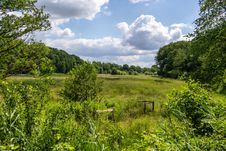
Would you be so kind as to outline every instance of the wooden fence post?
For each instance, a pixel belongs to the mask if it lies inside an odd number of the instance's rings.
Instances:
[[[154,112],[154,106],[155,104],[153,100],[152,105],[152,112]]]
[[[147,104],[151,104],[152,105],[151,110],[151,112],[154,112],[155,106],[154,108],[155,104],[154,101],[139,101],[143,103],[143,109],[144,115],[147,111]]]
[[[145,114],[146,112],[146,102],[144,100],[143,104],[144,102],[143,106],[144,104],[144,110],[143,108]]]

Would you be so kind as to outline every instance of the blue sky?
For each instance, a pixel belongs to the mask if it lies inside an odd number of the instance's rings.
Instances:
[[[199,7],[198,4],[198,0],[47,0],[38,0],[38,6],[45,5],[45,11],[51,15],[52,30],[45,32],[37,33],[36,38],[53,47],[66,50],[68,53],[77,55],[84,59],[92,61],[112,62],[120,64],[138,65],[141,66],[149,67],[155,63],[154,58],[159,48],[171,42],[187,39],[183,36],[192,31],[194,27],[193,22],[198,16]]]

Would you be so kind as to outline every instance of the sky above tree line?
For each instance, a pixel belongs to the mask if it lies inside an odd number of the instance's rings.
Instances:
[[[198,0],[47,0],[38,0],[38,6],[45,6],[45,11],[51,15],[50,19],[52,25],[52,29],[46,32],[36,33],[36,39],[41,41],[52,47],[65,50],[69,53],[77,55],[86,60],[93,61],[109,62],[114,63],[121,64],[138,65],[144,67],[149,67],[155,63],[154,59],[159,48],[171,42],[182,40],[186,40],[185,34],[192,32],[194,28],[193,22],[198,16],[199,9]]]

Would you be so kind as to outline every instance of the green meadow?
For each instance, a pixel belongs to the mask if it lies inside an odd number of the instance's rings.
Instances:
[[[136,123],[145,125],[145,129],[154,129],[158,122],[161,118],[161,108],[163,104],[167,101],[167,95],[171,93],[171,91],[178,89],[185,85],[184,81],[168,79],[164,78],[156,77],[141,75],[113,75],[99,74],[98,79],[102,84],[102,91],[99,95],[99,102],[95,102],[97,103],[96,109],[100,110],[104,110],[110,108],[114,108],[115,114],[115,123],[119,126],[123,128],[127,128],[132,125],[136,125]],[[64,81],[67,76],[63,74],[55,74],[51,76],[54,81],[51,87],[51,100],[47,106],[50,108],[53,106],[56,106],[64,101],[60,94],[62,89],[64,85]],[[36,80],[36,78],[29,76],[13,76],[8,78],[8,81],[31,81]],[[145,115],[143,110],[144,106],[142,101],[155,101],[155,108],[154,112],[151,112],[151,105],[147,103],[147,111]],[[108,113],[101,113],[100,117],[109,120],[108,117],[112,114]]]
[[[52,80],[50,88],[50,97],[43,103],[39,96],[30,97],[42,102],[39,102],[31,99],[34,104],[31,105],[32,109],[30,111],[36,111],[29,113],[35,115],[36,123],[41,123],[32,128],[32,134],[29,141],[32,144],[26,146],[27,149],[38,150],[98,150],[148,150],[152,147],[155,140],[162,141],[160,136],[157,138],[157,133],[162,126],[165,131],[164,106],[168,102],[170,94],[175,90],[182,91],[186,84],[186,82],[181,80],[176,80],[152,76],[140,75],[109,75],[99,74],[97,80],[102,83],[102,91],[100,92],[97,100],[88,102],[70,102],[62,97],[62,90],[64,87],[64,82],[67,77],[65,74],[54,74],[50,76]],[[25,75],[13,76],[7,79],[8,82],[18,83],[22,81],[35,85],[35,81],[40,81],[40,79]],[[209,92],[213,101],[220,102],[220,100],[225,108],[226,99],[225,95],[221,95],[213,92]],[[144,105],[142,101],[154,101],[155,104],[153,112],[151,104],[147,104],[146,109],[146,113],[144,113]],[[13,88],[6,101],[10,101],[10,99],[17,100],[16,95],[18,94],[13,94]],[[2,148],[9,149],[22,147],[23,144],[16,144],[16,146],[2,146]],[[114,109],[114,114],[110,112],[98,113],[94,111],[98,110],[105,110],[107,109]],[[180,134],[181,125],[178,121],[176,124],[179,129],[176,133]],[[41,95],[46,92],[41,89],[38,89]],[[170,132],[171,128],[162,133],[164,137],[166,132]],[[160,148],[164,148],[164,143],[160,143]],[[174,130],[172,130],[172,134],[168,135],[174,135]],[[32,94],[36,95],[35,90]],[[193,146],[197,146],[197,144],[193,144]],[[183,130],[181,134],[185,133]],[[172,145],[173,149],[176,147]],[[45,140],[50,140],[49,142]]]
[[[161,119],[162,107],[168,100],[168,96],[175,90],[179,90],[186,85],[185,81],[179,80],[170,79],[152,76],[140,75],[117,75],[99,74],[98,79],[102,84],[102,91],[99,95],[99,102],[94,102],[97,110],[103,110],[113,108],[115,112],[115,119],[114,124],[116,124],[122,128],[126,129],[137,124],[143,124],[145,128],[144,130],[154,130],[156,126],[160,125]],[[51,99],[46,106],[48,108],[55,107],[62,104],[61,103],[65,101],[62,97],[61,92],[64,86],[64,81],[68,76],[64,74],[54,74],[50,76],[54,81],[50,88],[51,92]],[[25,75],[19,75],[10,77],[6,80],[15,82],[22,81],[33,81],[38,79],[31,76]],[[154,101],[155,105],[155,109],[153,113],[151,110],[151,105],[147,103],[147,111],[145,114],[143,110],[144,106],[142,101]],[[218,94],[213,92],[211,95],[215,100],[225,102],[226,96]],[[102,113],[98,117],[110,122],[112,122],[111,118],[107,118],[112,115],[109,113]]]

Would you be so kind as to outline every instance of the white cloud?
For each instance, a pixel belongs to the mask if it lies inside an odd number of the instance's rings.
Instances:
[[[43,4],[46,8],[44,9],[49,13],[51,14],[51,18],[56,20],[61,19],[67,20],[70,19],[85,19],[92,20],[95,18],[96,14],[100,12],[101,11],[101,7],[107,4],[108,4],[109,0],[66,0],[39,0],[38,2],[38,6],[43,6]]]
[[[75,38],[75,33],[69,28],[62,28],[53,23],[52,22],[52,26],[51,30],[43,32],[36,32],[36,37],[35,37],[36,39],[46,41],[46,39],[58,39],[56,38],[64,39]]]
[[[149,2],[151,0],[130,0],[128,1],[134,4],[138,3]]]
[[[85,19],[92,20],[95,18],[96,14],[102,11],[104,15],[109,16],[111,15],[111,13],[106,5],[107,3],[108,5],[109,0],[88,0],[90,1],[84,0],[39,0],[37,4],[39,6],[45,6],[45,11],[50,14],[50,18],[52,29],[46,32],[39,33],[38,32],[36,37],[37,39],[45,41],[45,39],[55,39],[60,38],[62,39],[75,38],[75,33],[69,28],[63,28],[59,26],[61,25],[68,22],[73,19]]]
[[[110,62],[120,64],[138,65],[144,67],[150,67],[155,63],[154,58],[157,52],[157,50],[153,51],[149,51],[134,49],[135,48],[128,45],[124,45],[123,40],[119,38],[107,37],[103,37],[105,38],[95,39],[61,39],[63,38],[54,40],[50,39],[46,40],[46,44],[50,46],[65,50],[67,50],[68,53],[77,55],[86,60],[93,61]]]
[[[91,57],[81,56],[84,60],[93,61],[109,62],[118,64],[123,65],[123,64],[134,65],[144,67],[151,67],[154,63],[155,65],[154,57],[155,59],[156,54],[149,54],[147,55],[141,55],[125,56],[105,56],[95,57]]]
[[[22,17],[23,15],[21,12],[17,11],[11,11],[13,12],[8,12],[7,15],[11,15],[9,16],[14,15],[18,17]]]
[[[172,28],[165,26],[160,22],[156,21],[155,17],[150,15],[142,15],[139,17],[130,25],[124,22],[117,24],[117,27],[123,32],[124,36],[123,40],[125,43],[135,47],[136,49],[147,50],[154,50],[158,49],[162,46],[167,44],[170,42],[178,40],[182,35],[182,29],[177,26],[176,28],[176,26]]]
[[[62,29],[58,27],[55,27],[52,31],[51,30],[52,34],[54,34],[59,37],[66,37],[70,38],[75,36],[75,33],[72,32],[71,29],[68,28]]]
[[[179,28],[174,28],[176,29],[171,29],[169,33],[172,41],[176,41],[182,37],[182,30]]]
[[[103,37],[105,38],[95,39],[62,39],[50,40],[46,41],[48,45],[66,50],[70,53],[82,56],[90,57],[107,56],[123,56],[142,55],[149,54],[151,53],[147,51],[134,49],[133,47],[123,45],[122,40],[118,38],[108,37]]]
[[[151,2],[157,2],[160,0],[128,0],[130,3],[135,4],[144,3],[145,6],[149,6]]]
[[[126,22],[123,22],[119,23],[115,26],[123,32],[123,33],[127,33],[129,31],[129,27],[127,23]]]
[[[39,6],[45,6],[45,11],[50,14],[50,18],[52,29],[46,32],[37,33],[37,34],[36,38],[40,40],[46,41],[46,39],[55,39],[59,38],[62,39],[75,38],[75,33],[69,28],[63,28],[59,25],[61,25],[68,22],[73,19],[85,19],[92,20],[95,18],[96,14],[102,11],[104,15],[109,16],[111,15],[111,13],[106,5],[107,3],[108,5],[109,0],[92,0],[86,1],[88,0],[39,0],[37,4]]]
[[[180,29],[184,28],[193,29],[193,26],[191,25],[186,24],[182,23],[176,23],[178,24],[173,24],[169,27],[174,28],[182,28]]]
[[[91,61],[96,60],[106,62],[112,62],[120,64],[126,64],[143,66],[150,67],[155,62],[154,58],[157,52],[160,47],[173,41],[182,40],[183,39],[182,34],[183,28],[187,28],[185,24],[175,24],[171,26],[165,26],[160,22],[156,21],[155,17],[148,15],[142,15],[129,25],[125,22],[119,23],[116,26],[122,31],[123,35],[121,38],[109,37],[98,38],[94,39],[78,38],[75,37],[75,33],[68,28],[61,28],[57,25],[65,20],[58,20],[58,23],[55,22],[52,31],[47,31],[46,34],[42,34],[38,39],[42,39],[47,45],[61,49],[65,50],[71,54],[74,54]]]

